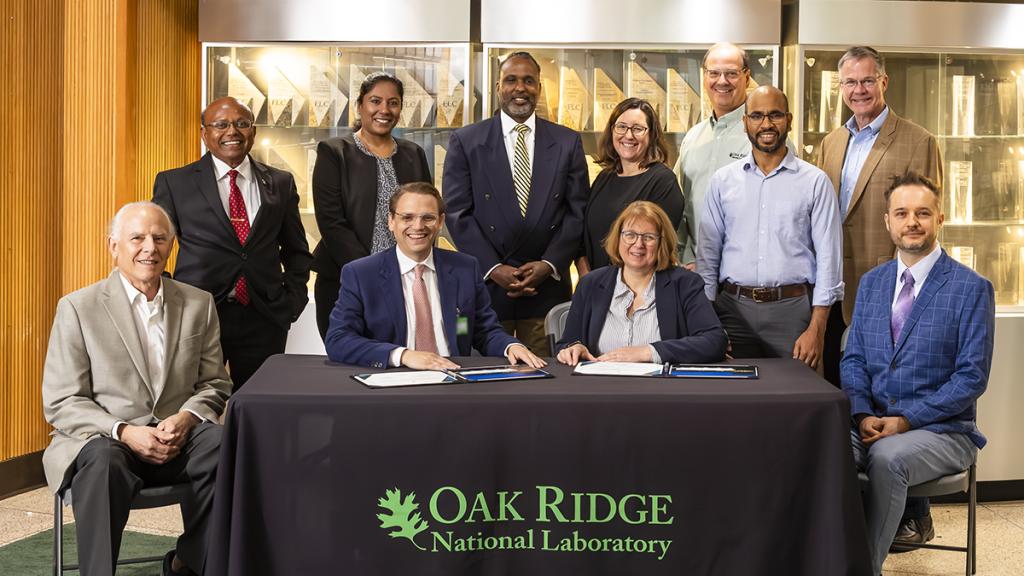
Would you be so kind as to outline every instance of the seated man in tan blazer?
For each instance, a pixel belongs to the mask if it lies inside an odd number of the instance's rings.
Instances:
[[[113,574],[122,534],[134,495],[145,486],[188,483],[193,489],[188,505],[182,507],[185,532],[164,559],[163,575],[201,574],[206,555],[206,528],[212,501],[221,430],[216,422],[224,407],[232,386],[223,366],[216,309],[211,294],[161,276],[176,236],[167,214],[156,204],[141,202],[123,206],[112,221],[108,243],[116,268],[108,278],[63,297],[58,304],[48,347],[42,389],[45,419],[56,429],[43,458],[48,484],[53,491],[71,490],[82,576]]]

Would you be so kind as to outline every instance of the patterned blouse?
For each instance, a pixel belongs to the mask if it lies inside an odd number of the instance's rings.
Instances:
[[[396,244],[394,237],[387,226],[388,216],[388,208],[390,200],[398,188],[397,178],[392,159],[399,148],[396,141],[390,156],[384,157],[375,155],[363,144],[358,136],[353,133],[353,139],[358,149],[363,153],[375,159],[377,163],[377,196],[373,235],[371,249],[371,254],[381,252],[391,248]]]

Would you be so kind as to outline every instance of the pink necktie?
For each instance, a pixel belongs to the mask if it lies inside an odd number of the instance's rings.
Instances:
[[[229,170],[228,174],[230,179],[229,210],[229,215],[231,223],[241,244],[245,245],[250,230],[250,226],[244,201],[236,181],[238,174],[237,170]],[[235,287],[235,296],[238,302],[243,305],[248,305],[250,301],[247,289],[246,279],[243,275],[238,278]]]
[[[423,276],[426,266],[422,264],[418,264],[415,269],[415,276],[413,288],[413,295],[415,314],[415,350],[434,353],[438,353],[431,308],[427,290]]]

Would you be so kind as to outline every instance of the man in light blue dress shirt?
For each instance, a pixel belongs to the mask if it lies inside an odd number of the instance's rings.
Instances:
[[[815,369],[819,363],[829,306],[842,298],[844,285],[841,278],[841,247],[838,204],[832,184],[821,170],[797,158],[785,145],[792,119],[785,94],[774,86],[762,86],[752,92],[747,101],[744,125],[753,148],[750,155],[717,171],[709,182],[698,242],[697,270],[704,279],[707,296],[714,304],[730,339],[734,357],[793,356]]]

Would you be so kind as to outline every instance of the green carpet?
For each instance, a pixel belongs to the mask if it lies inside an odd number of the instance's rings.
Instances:
[[[0,574],[7,576],[51,576],[53,556],[53,535],[51,529],[4,546],[0,548]],[[125,531],[123,535],[120,558],[130,558],[152,556],[162,556],[175,545],[175,538]],[[117,576],[160,576],[160,562],[145,564],[136,564],[118,567]],[[77,564],[77,555],[74,523],[64,525],[63,546],[66,564]],[[79,574],[77,570],[65,572],[66,575],[75,576]]]

